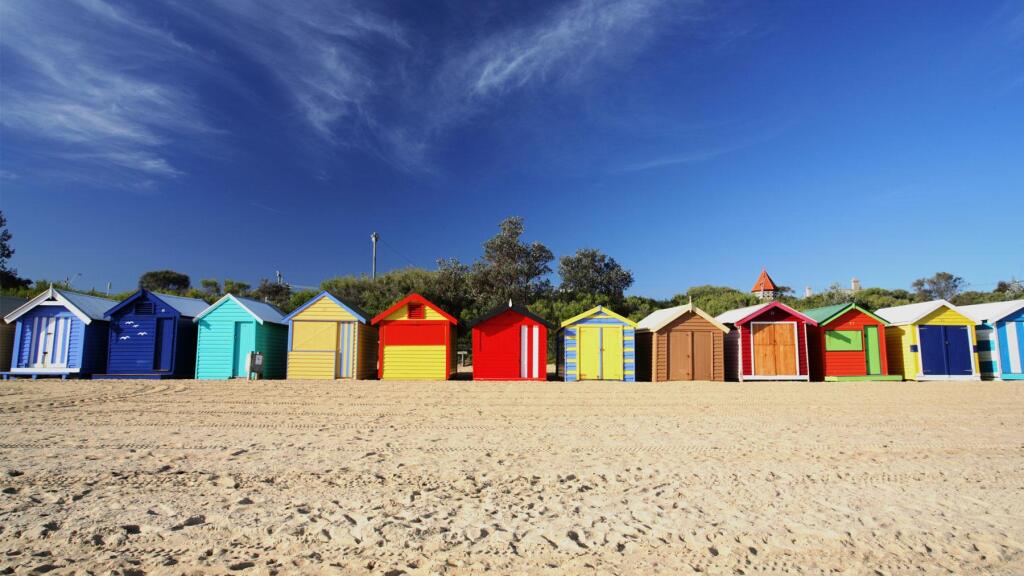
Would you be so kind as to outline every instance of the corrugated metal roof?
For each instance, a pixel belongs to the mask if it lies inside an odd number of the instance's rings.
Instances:
[[[0,295],[0,317],[4,317],[14,310],[23,305],[27,302],[27,299],[13,296]]]
[[[711,317],[691,304],[688,304],[654,311],[637,323],[637,330],[647,330],[653,332],[657,332],[686,313],[692,313],[705,319],[724,331],[728,332],[729,328],[721,324],[718,320]]]
[[[54,289],[54,292],[58,293],[87,316],[95,320],[103,320],[105,317],[105,312],[117,304],[117,302],[107,299],[69,291]]]
[[[817,322],[820,323],[830,318],[844,309],[848,308],[853,304],[847,303],[839,304],[816,308],[808,310],[804,310],[803,313]]]
[[[947,307],[952,310],[963,313],[959,308],[944,300],[940,299],[926,302],[917,303],[885,308],[877,310],[876,314],[888,322],[892,325],[903,325],[912,324],[943,306]]]
[[[233,297],[253,314],[265,322],[269,322],[282,324],[285,314],[274,306],[270,304],[247,298]]]
[[[998,321],[1024,308],[1024,299],[962,306],[958,307],[961,312],[976,321],[981,322],[993,322]]]
[[[154,295],[178,311],[184,317],[194,317],[198,315],[210,305],[204,300],[153,292]]]
[[[769,302],[727,311],[715,317],[717,321],[723,324],[732,324],[769,305]]]

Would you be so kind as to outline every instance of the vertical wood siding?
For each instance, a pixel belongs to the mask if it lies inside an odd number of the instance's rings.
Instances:
[[[474,380],[546,380],[547,327],[542,324],[513,310],[508,310],[475,326],[472,331],[473,375]],[[528,332],[527,342],[528,346],[526,362],[528,374],[527,378],[522,378],[522,331],[525,327]],[[539,351],[535,363],[532,353],[534,344]],[[535,344],[533,338],[534,329],[538,330]],[[538,376],[533,377],[534,370]]]

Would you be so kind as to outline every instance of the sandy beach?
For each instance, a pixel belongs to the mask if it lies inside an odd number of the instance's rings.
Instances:
[[[21,381],[0,384],[0,574],[58,573],[133,574],[225,573],[524,574],[1024,574],[1024,385],[997,383],[698,383],[694,384],[397,382]]]

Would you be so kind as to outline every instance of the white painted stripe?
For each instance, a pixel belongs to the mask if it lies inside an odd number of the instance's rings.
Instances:
[[[521,326],[521,339],[520,362],[520,378],[527,378],[529,373],[528,368],[529,351],[528,342],[528,327],[524,325],[525,326]]]
[[[1006,322],[1007,343],[1010,363],[1010,373],[1021,373],[1021,356],[1019,350],[1018,340],[1022,335],[1018,334],[1017,326],[1017,322]]]
[[[60,365],[61,363],[63,339],[63,318],[57,318],[55,321],[54,349],[52,353],[51,364],[56,365]]]
[[[538,378],[539,376],[539,326],[533,326],[532,359],[533,372],[531,377]]]

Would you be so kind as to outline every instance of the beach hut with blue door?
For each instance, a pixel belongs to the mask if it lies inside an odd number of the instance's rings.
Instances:
[[[602,306],[598,306],[562,322],[558,341],[558,352],[556,356],[557,374],[566,381],[601,380],[636,381],[635,339],[636,323]]]
[[[978,343],[978,353],[982,377],[986,379],[1017,380],[1024,380],[1024,299],[964,306],[959,307],[960,311],[980,323],[976,328]]]
[[[106,373],[92,375],[93,379],[141,379],[184,378],[193,376],[196,347],[196,326],[193,320],[209,306],[204,300],[156,293],[141,289],[106,312],[109,323],[109,334]]]
[[[286,369],[287,327],[284,322],[284,313],[267,303],[227,294],[193,319],[198,326],[198,337],[195,375],[196,379],[223,379],[248,377],[248,361],[250,353],[259,352],[264,357],[263,378],[284,378]]]
[[[115,305],[115,301],[51,287],[8,314],[4,321],[15,325],[14,344],[10,370],[3,373],[5,379],[11,376],[40,377],[86,377],[105,369],[107,345],[107,324],[104,313]]]
[[[898,373],[908,380],[980,380],[976,349],[977,343],[975,329],[978,322],[970,318],[955,306],[944,300],[931,301],[879,309],[874,313],[890,324],[886,329],[886,349],[889,373]]]

